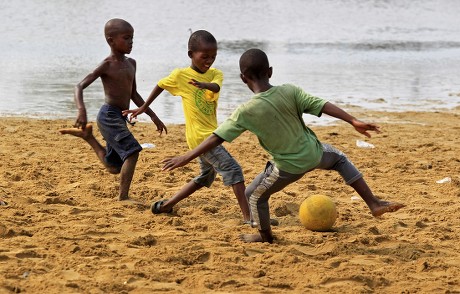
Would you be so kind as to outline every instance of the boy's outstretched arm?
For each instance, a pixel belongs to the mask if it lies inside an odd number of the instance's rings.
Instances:
[[[137,117],[140,114],[144,112],[149,116],[156,126],[159,133],[162,134],[163,130],[167,133],[167,129],[163,122],[161,121],[152,109],[148,107],[151,103],[144,102],[144,101],[140,95],[137,91],[136,81],[134,79],[133,86],[132,95],[131,100],[140,108],[133,110],[125,110],[121,112],[125,117],[128,113],[132,113],[128,121],[132,121],[132,119]],[[160,91],[155,97],[155,98],[162,92]],[[155,99],[153,97],[152,101]],[[159,88],[162,90],[164,89]]]
[[[154,114],[149,107],[149,106],[163,91],[164,90],[157,85],[156,85],[149,96],[147,100],[144,102],[142,98],[138,94],[138,98],[133,99],[133,101],[139,108],[131,110],[123,110],[122,113],[125,116],[131,113],[130,120],[130,121],[135,118],[139,115],[145,112],[152,117],[149,112],[151,111]]]
[[[323,107],[322,112],[329,115],[347,122],[351,124],[358,132],[368,137],[372,136],[366,131],[375,131],[376,133],[380,133],[380,129],[377,125],[370,123],[363,122],[357,119],[342,109],[329,102],[327,102]]]
[[[183,155],[163,160],[164,165],[162,170],[167,170],[169,171],[187,164],[192,160],[204,153],[216,147],[224,142],[224,140],[215,134],[211,134],[208,138],[195,148],[187,152]]]

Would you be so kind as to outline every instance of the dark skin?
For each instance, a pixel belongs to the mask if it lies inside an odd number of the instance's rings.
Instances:
[[[199,46],[199,50],[195,51],[189,50],[188,55],[192,61],[191,68],[200,73],[205,73],[211,66],[215,60],[217,55],[217,45],[213,43],[200,42]],[[124,108],[123,115],[131,114],[129,120],[135,119],[139,115],[147,111],[150,104],[162,93],[164,89],[156,85],[147,99],[143,105],[136,104],[139,108],[131,110],[126,110],[129,108]],[[210,83],[200,82],[193,79],[188,83],[193,85],[198,88],[207,89],[215,93],[219,93],[220,89],[219,85],[215,83]]]
[[[136,64],[135,60],[124,56],[132,51],[133,37],[133,29],[127,26],[124,30],[112,37],[106,39],[111,48],[111,54],[91,73],[86,76],[75,88],[75,98],[79,112],[74,127],[85,129],[87,122],[86,110],[83,100],[83,90],[91,84],[98,78],[101,78],[104,90],[106,103],[117,107],[123,110],[128,109],[131,100],[139,107],[143,105],[144,101],[138,92],[135,78],[136,68]],[[161,135],[164,130],[167,134],[167,128],[149,107],[145,112],[149,115],[157,127],[157,130]]]
[[[189,48],[188,55],[192,61],[190,67],[198,73],[203,73],[207,72],[214,62],[217,55],[217,44],[200,41],[195,51],[190,49]],[[186,198],[203,187],[194,181],[190,181],[179,191],[172,197],[164,202],[159,209],[162,212],[170,211],[177,203]],[[242,212],[244,221],[249,221],[250,215],[248,204],[244,195],[245,187],[244,182],[233,184],[232,189],[237,199]],[[130,121],[145,111],[146,108],[165,90],[156,85],[152,91],[144,105],[137,109],[123,111],[123,115],[127,115],[131,112]],[[200,82],[192,78],[188,83],[200,89],[207,89],[215,93],[220,92],[220,86],[216,83],[212,83]]]
[[[181,156],[166,159],[163,161],[164,165],[162,170],[169,171],[187,164],[192,160],[202,154],[223,143],[223,139],[214,134],[213,134],[194,149],[189,151]],[[380,128],[374,124],[362,122],[358,120],[346,112],[331,103],[327,102],[323,107],[322,112],[350,123],[357,131],[367,137],[372,137],[367,131],[374,131],[380,134]],[[266,74],[266,78],[258,79],[250,79],[241,74],[241,78],[242,80],[254,94],[265,92],[273,86],[268,82],[272,74],[272,68],[270,67]]]
[[[362,178],[351,184],[351,185],[365,201],[371,211],[372,215],[376,217],[388,212],[394,212],[405,206],[403,204],[381,200],[375,197],[372,193],[366,182]],[[165,159],[163,162],[163,170],[168,171],[172,170],[178,167],[183,166],[201,154],[213,148],[218,145],[223,143],[223,139],[213,134],[194,149],[189,151],[181,156]],[[355,128],[355,130],[367,137],[372,137],[368,131],[374,131],[380,134],[380,129],[377,125],[360,121],[340,108],[331,103],[327,102],[321,112],[348,122]],[[261,75],[261,78],[254,78],[241,74],[241,79],[254,94],[265,92],[273,86],[268,82],[272,74],[271,66],[266,72]],[[272,243],[274,239],[271,229],[266,230],[259,230],[259,234],[241,234],[240,239],[245,242],[265,242]]]
[[[140,152],[136,152],[126,158],[121,168],[109,165],[105,162],[106,149],[97,141],[92,132],[92,126],[88,124],[86,110],[83,98],[83,90],[93,83],[96,79],[101,78],[105,95],[105,102],[120,109],[128,109],[131,100],[137,105],[143,105],[144,101],[137,91],[135,76],[136,70],[136,64],[135,60],[124,56],[132,51],[134,30],[128,23],[122,20],[116,19],[108,22],[105,28],[114,33],[107,37],[107,41],[111,49],[111,54],[100,63],[94,71],[87,75],[81,82],[76,85],[74,94],[78,110],[78,115],[73,128],[60,130],[60,134],[70,134],[84,139],[93,149],[100,160],[111,174],[120,174],[119,200],[129,200],[128,194],[138,157]],[[162,122],[150,108],[147,112],[156,126],[160,136],[164,130],[167,134],[166,126]]]

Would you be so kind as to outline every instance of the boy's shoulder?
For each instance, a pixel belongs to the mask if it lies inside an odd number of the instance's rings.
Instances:
[[[279,88],[288,89],[300,89],[300,87],[294,84],[290,83],[286,83],[278,86]]]
[[[214,75],[217,76],[215,75],[223,76],[223,72],[220,70],[216,68],[211,68],[207,71]]]
[[[108,56],[98,65],[99,67],[104,65],[108,65],[115,62],[119,62],[112,56]],[[130,63],[135,66],[136,66],[136,62],[135,59],[125,56],[125,61]]]
[[[277,95],[281,92],[288,93],[293,93],[296,91],[301,90],[301,88],[293,84],[285,83],[286,84],[276,85],[272,86],[269,90],[266,91],[262,94],[257,94],[253,95],[253,98],[256,98],[260,96],[268,96]]]
[[[211,74],[222,73],[222,71],[216,68],[212,67],[208,69],[205,73],[200,73],[194,70],[192,67],[188,66],[188,67],[177,68],[173,69],[172,73],[173,72],[188,72],[198,74]]]
[[[294,84],[288,83],[287,83],[277,86],[278,90],[283,92],[287,95],[290,96],[294,96],[303,95],[304,91],[305,92],[300,86]]]
[[[192,76],[223,76],[223,72],[218,69],[214,68],[210,68],[206,73],[200,73],[196,71],[190,67],[182,67],[180,68],[175,68],[170,72],[169,76],[172,77],[176,77],[181,76],[183,75],[187,77]]]

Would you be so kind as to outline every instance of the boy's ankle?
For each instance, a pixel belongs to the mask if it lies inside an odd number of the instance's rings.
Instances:
[[[259,230],[259,233],[262,239],[262,243],[263,242],[273,243],[274,237],[273,237],[271,229],[267,229],[269,230]]]

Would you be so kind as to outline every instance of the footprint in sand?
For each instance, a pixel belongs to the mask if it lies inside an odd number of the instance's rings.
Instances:
[[[0,224],[0,237],[4,237],[7,233],[7,227],[4,225]]]

